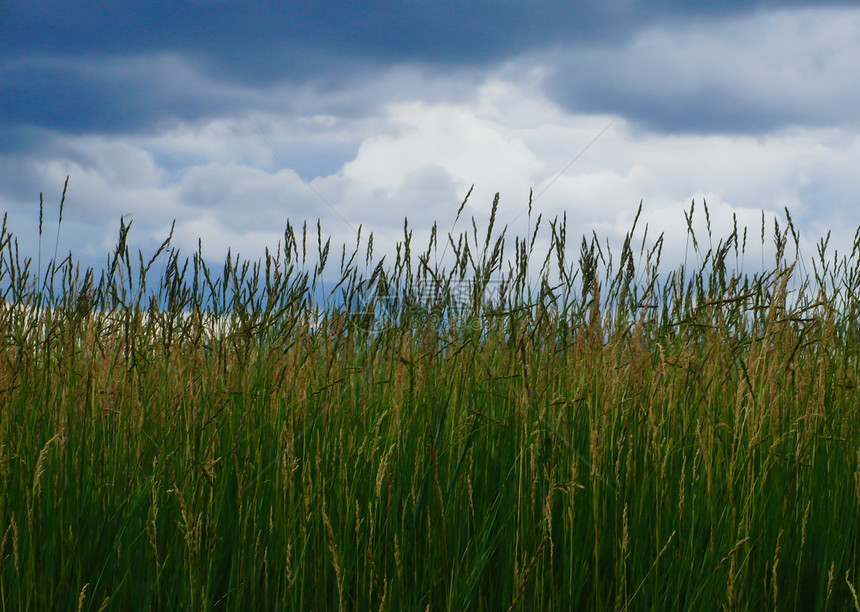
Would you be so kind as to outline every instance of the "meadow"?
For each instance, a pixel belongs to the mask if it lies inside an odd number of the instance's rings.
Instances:
[[[0,604],[2,610],[718,610],[857,610],[860,575],[860,359],[860,232],[849,254],[830,255],[826,236],[809,262],[798,256],[799,237],[791,221],[714,239],[706,206],[686,213],[690,264],[667,271],[659,267],[664,237],[640,238],[636,223],[616,253],[599,236],[572,236],[564,218],[545,221],[530,211],[526,236],[511,236],[496,224],[497,198],[486,227],[455,218],[466,230],[432,234],[429,244],[415,245],[407,222],[395,254],[374,253],[372,235],[334,253],[320,228],[287,226],[281,247],[255,263],[229,255],[215,267],[198,252],[183,254],[167,240],[150,256],[130,250],[125,223],[104,270],[83,269],[72,258],[28,261],[4,221],[0,241]],[[753,240],[769,244],[773,261],[761,271],[743,273],[739,265]],[[708,235],[695,235],[693,216],[705,214]]]

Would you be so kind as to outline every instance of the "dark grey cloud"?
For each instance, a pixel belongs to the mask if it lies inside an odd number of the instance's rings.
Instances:
[[[575,1],[477,0],[466,3],[455,0],[382,0],[372,3],[323,0],[315,2],[285,2],[270,0],[251,4],[233,0],[161,1],[105,1],[71,4],[48,0],[7,0],[4,7],[0,52],[5,56],[21,54],[110,54],[147,53],[167,51],[193,53],[220,58],[220,65],[231,66],[237,75],[268,76],[291,58],[267,53],[273,51],[315,52],[333,59],[358,54],[388,62],[403,59],[459,63],[502,58],[524,50],[559,41],[622,38],[634,28],[669,17],[733,15],[761,8],[832,5],[840,2],[782,1],[724,2],[663,0],[655,2],[584,0]]]
[[[436,2],[387,0],[372,3],[316,2],[174,2],[90,2],[83,5],[41,1],[6,3],[0,50],[5,56],[26,53],[81,55],[95,53],[101,54],[148,53],[159,51],[188,52],[223,58],[228,65],[231,57],[239,57],[233,66],[237,74],[245,74],[250,67],[262,76],[291,58],[268,55],[269,51],[293,49],[297,54],[311,49],[331,57],[348,57],[355,54],[380,57],[386,62],[398,59],[423,59],[458,63],[508,55],[541,40],[556,39],[562,34],[578,38],[596,36],[619,25],[619,11],[605,10],[599,2],[503,2],[483,0],[467,3],[444,0]],[[245,57],[254,57],[253,65],[244,64]]]
[[[856,125],[856,109],[860,103],[860,81],[854,67],[860,48],[860,12],[835,8],[799,11],[761,12],[745,20],[693,20],[681,28],[661,24],[639,32],[624,44],[612,47],[582,46],[559,50],[540,60],[552,68],[545,84],[547,94],[570,110],[621,115],[639,125],[656,131],[674,133],[763,133],[788,126]]]
[[[72,133],[136,131],[165,121],[190,120],[209,114],[228,111],[242,96],[241,90],[217,89],[174,58],[158,56],[154,57],[112,58],[93,57],[48,59],[15,62],[0,69],[0,125],[30,125]]]
[[[273,87],[312,83],[321,95],[357,80],[373,79],[392,66],[410,64],[442,70],[484,68],[526,52],[566,45],[609,47],[621,45],[642,28],[665,20],[708,19],[737,15],[775,6],[823,6],[821,2],[769,1],[715,3],[702,0],[692,2],[578,1],[477,0],[469,3],[454,1],[385,0],[377,2],[241,2],[230,0],[59,2],[55,0],[7,0],[0,8],[0,134],[7,136],[5,147],[13,147],[14,126],[38,127],[70,133],[134,133],[153,129],[164,122],[192,120],[271,107],[266,91]],[[558,98],[585,109],[626,110],[617,102],[623,94],[586,86],[567,96],[556,86]],[[188,69],[184,72],[165,58],[175,58]],[[643,117],[669,127],[658,115]]]
[[[815,118],[813,113],[794,110],[771,100],[753,98],[735,90],[732,83],[714,83],[709,87],[690,84],[685,91],[672,95],[646,88],[631,87],[631,82],[613,80],[619,75],[608,69],[601,80],[572,77],[570,72],[556,75],[550,82],[548,92],[552,98],[569,108],[581,112],[614,114],[623,116],[637,125],[650,130],[668,133],[764,133],[788,124],[806,122]]]

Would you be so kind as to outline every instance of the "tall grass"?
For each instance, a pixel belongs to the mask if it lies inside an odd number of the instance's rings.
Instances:
[[[407,224],[391,264],[373,253],[372,237],[341,253],[338,270],[321,229],[287,226],[281,247],[256,263],[229,256],[216,268],[205,262],[200,249],[186,258],[166,240],[152,257],[130,252],[126,224],[104,271],[82,270],[71,256],[48,264],[48,277],[39,279],[4,223],[0,233],[0,604],[4,610],[82,609],[501,610],[524,609],[734,609],[859,610],[860,442],[857,315],[860,278],[860,233],[847,257],[831,256],[823,239],[809,276],[800,276],[795,226],[773,227],[774,266],[747,276],[736,270],[748,243],[745,229],[705,247],[693,230],[694,207],[686,214],[695,267],[661,272],[662,235],[648,247],[631,229],[619,253],[588,236],[573,255],[565,219],[530,219],[528,235],[511,237],[495,225],[496,199],[487,229],[472,226],[417,247]],[[324,279],[335,277],[328,302],[317,299]],[[538,235],[548,236],[548,252],[535,252]],[[436,265],[444,250],[453,254],[453,266]]]

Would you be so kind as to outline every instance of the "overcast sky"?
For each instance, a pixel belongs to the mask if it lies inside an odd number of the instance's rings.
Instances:
[[[92,265],[103,262],[116,239],[120,216],[133,220],[134,245],[151,254],[177,220],[176,243],[190,253],[201,237],[207,256],[222,259],[228,247],[253,260],[277,244],[287,223],[322,220],[323,232],[352,245],[358,225],[375,233],[381,246],[395,241],[406,216],[422,236],[435,219],[446,232],[471,184],[476,185],[466,212],[484,220],[496,191],[501,193],[499,220],[514,235],[525,235],[529,189],[535,189],[534,212],[550,217],[567,213],[576,249],[581,235],[593,232],[616,243],[630,227],[641,200],[650,237],[665,230],[669,263],[680,262],[685,250],[683,209],[707,199],[716,237],[727,237],[734,215],[758,234],[763,210],[769,221],[787,206],[812,256],[816,239],[832,229],[834,245],[848,249],[860,220],[857,199],[860,189],[860,9],[855,2],[691,2],[474,0],[470,2],[391,0],[373,2],[105,1],[4,0],[0,7],[0,205],[26,252],[36,254],[39,192],[46,196],[46,254],[52,254],[57,206],[66,175],[71,176],[59,245]]]

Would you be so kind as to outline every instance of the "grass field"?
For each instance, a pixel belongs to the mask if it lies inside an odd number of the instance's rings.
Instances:
[[[256,263],[230,258],[212,269],[199,253],[181,254],[168,241],[151,256],[130,252],[126,225],[105,271],[80,270],[71,260],[26,263],[5,223],[0,241],[0,340],[0,606],[3,610],[198,609],[245,610],[860,610],[860,380],[860,235],[848,255],[830,256],[825,239],[803,275],[794,226],[760,228],[775,257],[768,269],[747,275],[736,271],[749,242],[743,228],[718,241],[693,233],[693,206],[688,215],[691,268],[660,270],[661,237],[649,245],[632,230],[620,251],[613,253],[596,236],[570,239],[564,219],[545,223],[530,214],[528,235],[511,237],[495,225],[495,203],[488,228],[468,227],[415,246],[407,225],[396,254],[383,261],[366,239],[337,259],[318,230],[288,226],[281,249]],[[549,237],[549,251],[536,252],[537,235]],[[435,265],[444,250],[455,259],[447,268]]]

